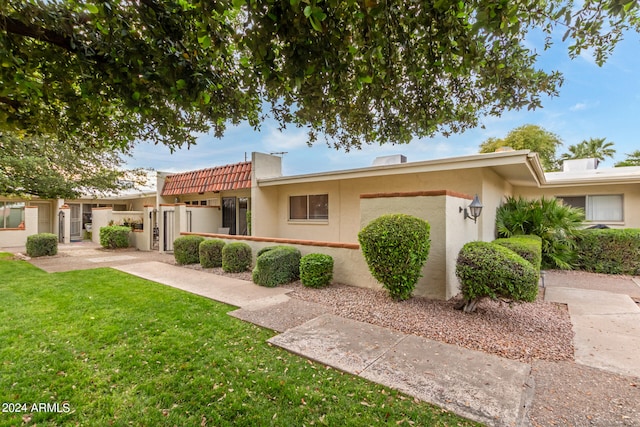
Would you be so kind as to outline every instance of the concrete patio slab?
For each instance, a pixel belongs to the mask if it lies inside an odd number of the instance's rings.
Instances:
[[[530,379],[530,365],[463,348],[393,331],[380,327],[330,315],[323,315],[273,338],[269,342],[295,353],[322,363],[402,391],[417,398],[436,404],[461,415],[490,425],[501,426],[523,426],[527,404],[533,392],[528,383]]]
[[[115,256],[105,256],[94,258],[87,258],[87,261],[95,263],[100,263],[111,262],[122,261],[133,260],[138,259],[134,256],[124,255],[117,255]]]

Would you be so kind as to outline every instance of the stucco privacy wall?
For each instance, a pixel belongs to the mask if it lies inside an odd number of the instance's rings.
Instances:
[[[360,195],[360,224],[361,228],[382,215],[400,213],[414,216],[426,220],[430,225],[430,236],[431,244],[429,257],[422,271],[423,275],[416,285],[413,295],[441,299],[449,299],[459,293],[459,284],[454,272],[458,253],[462,246],[467,242],[478,239],[479,225],[469,219],[465,219],[459,208],[468,206],[472,197],[444,190],[439,191],[426,191],[407,193],[386,193],[366,194]]]
[[[381,285],[372,277],[360,250],[358,244],[333,242],[313,241],[307,241],[296,239],[289,239],[243,236],[234,236],[211,233],[192,233],[184,232],[180,235],[198,235],[208,238],[213,238],[222,240],[226,243],[242,241],[252,247],[253,261],[254,266],[257,252],[264,247],[279,245],[285,245],[297,247],[303,256],[312,253],[320,253],[332,256],[334,260],[334,282],[360,287],[380,289]]]

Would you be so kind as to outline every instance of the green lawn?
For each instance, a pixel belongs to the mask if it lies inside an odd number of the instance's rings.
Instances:
[[[225,426],[380,425],[463,426],[478,425],[434,406],[416,401],[396,391],[303,359],[265,343],[274,332],[241,321],[226,314],[232,307],[109,269],[100,269],[48,274],[23,261],[14,261],[0,254],[0,401],[3,411],[0,415],[0,426],[43,425]],[[17,402],[26,412],[15,413]]]

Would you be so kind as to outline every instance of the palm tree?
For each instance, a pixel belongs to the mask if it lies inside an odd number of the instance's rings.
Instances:
[[[627,158],[624,160],[615,164],[615,167],[632,166],[640,166],[640,150],[635,150],[634,152],[627,154]]]
[[[612,158],[616,151],[616,150],[612,148],[614,144],[613,142],[605,142],[607,138],[590,138],[588,141],[584,140],[578,144],[569,146],[568,149],[569,153],[565,153],[559,158],[562,160],[567,160],[589,158],[595,158],[602,162],[607,157]]]

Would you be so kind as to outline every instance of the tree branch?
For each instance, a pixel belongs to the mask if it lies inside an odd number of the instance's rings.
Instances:
[[[13,107],[15,109],[16,109],[20,108],[22,104],[19,102],[3,96],[0,96],[0,103]]]
[[[0,15],[0,29],[12,34],[33,38],[37,40],[53,44],[69,51],[75,51],[72,47],[72,39],[51,30],[28,24],[13,18]]]

